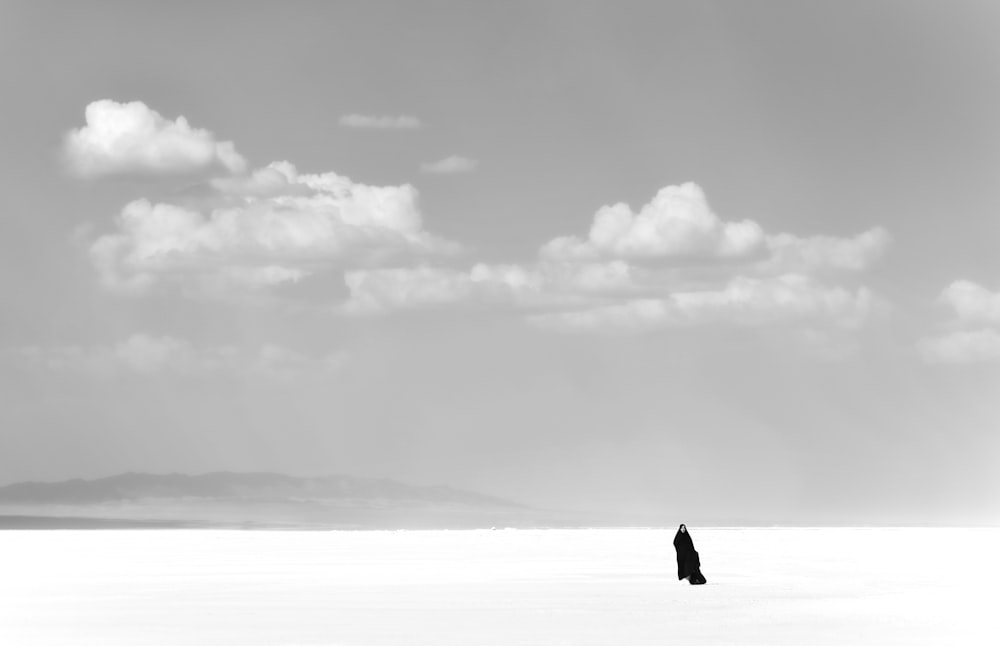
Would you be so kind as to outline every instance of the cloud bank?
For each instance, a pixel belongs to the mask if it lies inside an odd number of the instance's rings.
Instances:
[[[336,173],[301,174],[290,161],[275,162],[247,173],[231,142],[217,142],[208,131],[192,129],[182,117],[170,122],[143,104],[99,101],[87,107],[87,126],[67,136],[67,153],[82,174],[94,176],[128,171],[169,172],[220,168],[228,172],[208,179],[201,192],[176,201],[132,200],[119,211],[111,230],[95,237],[88,252],[105,287],[138,295],[163,282],[213,293],[263,291],[302,281],[320,272],[342,272],[348,296],[334,308],[350,316],[383,316],[425,308],[442,310],[468,308],[505,310],[540,328],[556,330],[636,332],[693,325],[797,326],[822,339],[828,329],[857,329],[869,316],[878,297],[856,279],[882,258],[890,242],[889,233],[877,227],[851,237],[770,233],[753,220],[726,221],[711,209],[703,189],[694,183],[664,186],[636,212],[623,202],[598,209],[585,236],[563,235],[541,245],[534,260],[502,263],[473,262],[463,268],[453,264],[464,247],[426,231],[414,186],[370,186]],[[1000,317],[1000,308],[968,286],[957,286],[949,296],[967,316]],[[344,126],[378,128],[419,127],[419,120],[409,116],[379,117],[354,114],[340,118]],[[476,169],[477,161],[455,155],[420,167],[427,173],[461,173]]]
[[[862,326],[881,303],[872,291],[852,278],[870,269],[883,255],[889,243],[889,233],[878,227],[852,237],[818,236],[802,237],[786,233],[768,234],[755,221],[726,222],[710,210],[702,188],[692,183],[665,187],[636,214],[624,203],[600,208],[586,238],[564,236],[543,244],[534,262],[505,264],[477,263],[467,270],[434,266],[350,271],[344,276],[350,295],[344,309],[353,314],[379,314],[423,308],[470,307],[506,308],[521,312],[527,322],[546,329],[599,332],[639,332],[682,326],[797,326],[812,339],[831,336],[821,329],[852,330]]]

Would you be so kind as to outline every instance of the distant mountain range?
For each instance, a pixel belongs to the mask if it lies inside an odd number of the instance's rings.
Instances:
[[[151,503],[165,499],[252,503],[310,502],[356,506],[428,506],[465,507],[479,509],[516,509],[524,506],[503,499],[444,486],[411,486],[391,480],[341,476],[317,477],[295,477],[273,473],[214,472],[200,475],[128,473],[92,480],[76,479],[58,482],[23,482],[0,487],[0,505],[91,505],[107,503]]]
[[[296,477],[272,473],[214,472],[200,475],[128,473],[92,480],[77,479],[58,482],[23,482],[0,487],[0,529],[150,529],[183,528],[347,530],[370,529],[462,529],[512,527],[566,527],[628,524],[624,516],[531,508],[505,499],[445,486],[413,486],[390,480],[346,476]]]

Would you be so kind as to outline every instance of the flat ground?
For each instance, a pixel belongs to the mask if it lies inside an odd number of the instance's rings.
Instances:
[[[216,645],[278,644],[344,646],[384,644],[448,646],[544,644],[560,645],[701,644],[1000,644],[1000,529],[691,529],[709,584],[698,588],[677,581],[671,529],[299,532],[174,530],[0,531],[0,640],[3,644]]]

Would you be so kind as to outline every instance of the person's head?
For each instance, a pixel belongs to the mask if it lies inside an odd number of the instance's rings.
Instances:
[[[686,525],[682,524],[681,524],[679,528],[679,531],[682,533],[686,533]]]

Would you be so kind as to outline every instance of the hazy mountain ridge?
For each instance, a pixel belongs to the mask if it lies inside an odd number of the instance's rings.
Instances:
[[[613,525],[622,522],[604,514],[569,512],[534,508],[497,497],[444,486],[412,486],[392,480],[336,475],[324,477],[298,477],[266,472],[213,472],[198,475],[129,473],[91,480],[78,479],[55,482],[20,482],[0,487],[0,529],[128,529],[161,528],[320,529],[460,529],[503,527],[557,527]]]
[[[92,480],[77,479],[55,482],[22,482],[0,487],[0,504],[39,504],[86,505],[112,502],[172,499],[192,499],[250,501],[319,501],[382,504],[438,504],[486,508],[524,508],[521,504],[495,497],[445,486],[413,486],[390,480],[337,475],[325,477],[297,477],[265,472],[213,472],[199,475],[135,473],[131,472]]]

